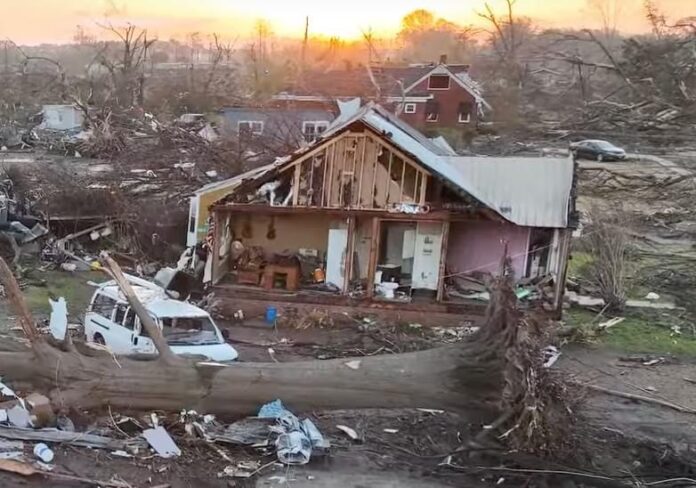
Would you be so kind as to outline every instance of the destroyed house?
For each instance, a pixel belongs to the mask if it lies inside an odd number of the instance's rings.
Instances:
[[[500,272],[507,255],[507,269],[519,283],[518,294],[523,300],[542,295],[550,305],[560,310],[571,231],[570,216],[573,212],[574,164],[570,158],[462,157],[426,137],[379,106],[370,103],[351,116],[343,115],[314,143],[236,180],[230,193],[209,207],[214,221],[209,234],[213,247],[208,276],[220,298],[333,305],[378,307],[450,313],[481,309],[487,298],[486,277]]]

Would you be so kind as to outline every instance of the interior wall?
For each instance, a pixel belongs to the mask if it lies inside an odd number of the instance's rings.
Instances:
[[[523,277],[525,269],[525,257],[527,250],[530,228],[517,226],[512,224],[488,221],[469,221],[465,222],[453,222],[450,226],[447,261],[447,273],[477,272],[487,272],[496,275],[500,269],[500,264],[505,252],[505,242],[507,242],[507,252],[511,260],[516,279]]]
[[[383,222],[382,225],[384,241],[381,246],[385,253],[380,258],[378,264],[389,264],[401,266],[401,272],[407,274],[411,274],[413,269],[413,253],[415,248],[416,228],[416,224],[412,223]],[[409,255],[404,258],[405,245],[404,247],[405,239],[409,241],[406,247],[410,249]]]
[[[278,253],[288,250],[296,251],[300,248],[316,249],[323,253],[327,251],[328,241],[328,229],[333,228],[341,228],[346,226],[345,219],[337,219],[330,216],[315,214],[281,215],[273,216],[265,215],[234,215],[232,227],[234,239],[238,239],[246,246],[261,246],[268,252],[274,252]],[[272,225],[275,232],[275,238],[269,238],[269,229]]]

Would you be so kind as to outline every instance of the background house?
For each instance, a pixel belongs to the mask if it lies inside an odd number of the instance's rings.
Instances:
[[[39,128],[42,129],[63,131],[76,130],[81,128],[84,121],[84,115],[80,109],[74,105],[44,105],[42,109],[43,120]]]
[[[386,65],[362,66],[355,68],[322,72],[310,71],[286,87],[285,91],[275,96],[275,100],[292,101],[298,104],[356,97],[377,101],[413,126],[421,130],[438,129],[461,129],[473,126],[492,108],[483,97],[481,87],[469,76],[469,66],[447,64],[444,56],[439,64],[423,64],[403,66]]]
[[[240,106],[223,108],[219,113],[220,117],[220,127],[223,134],[249,140],[254,139],[263,141],[268,147],[290,150],[294,149],[305,143],[311,143],[326,130],[331,122],[336,118],[338,110],[335,104],[330,102],[298,104],[275,102],[268,106],[249,107]]]

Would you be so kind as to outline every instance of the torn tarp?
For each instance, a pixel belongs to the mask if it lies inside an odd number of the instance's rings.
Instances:
[[[258,417],[263,418],[275,418],[277,424],[270,429],[279,434],[275,442],[278,459],[285,464],[308,464],[313,450],[325,450],[331,447],[310,419],[300,420],[283,406],[280,400],[276,400],[261,407]]]

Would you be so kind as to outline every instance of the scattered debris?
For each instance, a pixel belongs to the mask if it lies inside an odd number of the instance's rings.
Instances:
[[[165,458],[177,457],[181,455],[181,451],[174,442],[172,438],[162,426],[159,426],[154,428],[143,431],[143,436],[160,457]]]
[[[347,426],[343,425],[338,425],[335,427],[345,434],[352,440],[357,442],[360,438],[356,431],[353,429]]]

